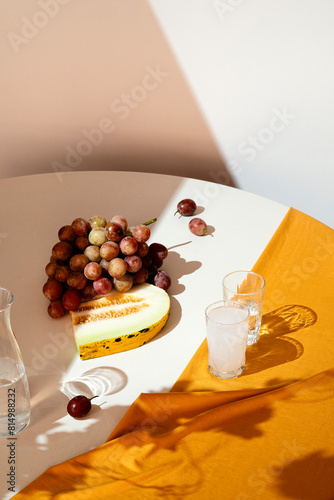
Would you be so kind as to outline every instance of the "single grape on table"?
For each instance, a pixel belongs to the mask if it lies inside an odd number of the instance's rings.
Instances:
[[[77,396],[76,396],[70,400],[67,406],[67,410],[68,414],[74,418],[82,418],[88,414],[90,412],[91,408],[91,400],[99,396],[94,396],[91,398],[87,398],[87,397],[83,395],[79,395]]]
[[[203,235],[207,234],[207,225],[203,219],[199,218],[193,218],[189,223],[189,228],[192,233],[199,236],[203,236]]]
[[[174,215],[179,212],[180,216],[192,216],[195,212],[197,208],[197,206],[194,200],[188,198],[180,201],[177,206],[177,210]]]

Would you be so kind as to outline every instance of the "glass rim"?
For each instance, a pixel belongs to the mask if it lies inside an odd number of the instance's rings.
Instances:
[[[260,293],[264,290],[266,283],[266,282],[263,276],[253,271],[239,270],[235,271],[233,271],[225,275],[222,282],[224,288],[226,288],[229,292],[242,296],[247,296]],[[238,292],[225,285],[225,279],[229,277],[234,274],[238,274],[236,273],[245,273],[253,275],[258,277],[262,280],[262,284],[263,283],[261,287],[255,291],[249,292]]]
[[[0,295],[4,294],[5,292],[7,295],[7,301],[6,305],[3,305],[1,300],[0,302],[0,312],[4,311],[10,307],[13,302],[14,296],[12,292],[8,289],[3,287],[0,287]]]
[[[248,307],[246,305],[238,303],[237,301],[227,300],[222,299],[217,301],[216,301],[208,305],[205,310],[205,316],[208,321],[214,322],[218,325],[225,325],[223,326],[232,325],[238,325],[248,320],[250,315]],[[212,307],[217,306],[220,304],[224,304],[223,308],[224,307],[232,306],[238,309],[240,309],[246,312],[246,317],[242,320],[236,322],[230,323],[224,323],[219,321],[213,320],[208,316],[208,312],[209,308],[214,308]]]

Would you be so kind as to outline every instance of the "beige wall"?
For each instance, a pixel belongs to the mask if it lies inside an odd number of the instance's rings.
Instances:
[[[3,0],[0,4],[1,32],[1,65],[4,70],[0,76],[1,100],[0,126],[1,177],[72,170],[133,170],[168,173],[212,180],[212,172],[222,181],[230,182],[217,148],[171,51],[148,4],[143,0]]]

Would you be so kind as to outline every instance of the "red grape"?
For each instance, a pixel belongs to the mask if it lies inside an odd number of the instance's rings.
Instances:
[[[78,290],[72,289],[70,289],[65,292],[62,298],[62,303],[65,309],[69,310],[70,311],[74,310],[73,311],[77,309],[81,302],[81,296]]]
[[[129,236],[125,236],[119,243],[119,247],[122,253],[126,255],[133,255],[137,251],[138,245],[137,241],[133,237]]]
[[[78,236],[75,242],[75,245],[78,249],[79,250],[83,252],[87,246],[88,247],[90,244],[90,242],[87,236]]]
[[[77,236],[72,226],[68,225],[64,225],[58,232],[58,236],[60,241],[66,241],[70,243],[74,243],[76,239]]]
[[[96,296],[96,292],[93,286],[93,282],[92,281],[88,281],[86,285],[81,291],[81,295],[82,299],[87,300],[91,300]]]
[[[118,278],[114,277],[113,282],[114,287],[118,292],[122,292],[123,293],[128,291],[132,288],[133,282],[133,278],[131,274],[129,273],[125,273],[122,277]]]
[[[87,398],[87,397],[83,395],[78,395],[80,396],[76,396],[70,400],[67,406],[67,410],[68,414],[74,418],[81,418],[87,415],[91,409],[91,399],[92,399],[99,396],[94,396],[91,398]]]
[[[146,267],[141,267],[140,270],[135,273],[134,274],[133,279],[133,283],[136,284],[141,284],[146,282],[148,278],[148,271]]]
[[[93,282],[93,286],[96,293],[101,295],[105,295],[111,292],[112,285],[109,279],[105,277],[100,277]]]
[[[71,244],[65,241],[60,241],[53,246],[52,251],[52,256],[57,260],[64,261],[68,260],[71,256],[73,252],[73,249]]]
[[[149,248],[149,247],[147,243],[140,243],[139,241],[138,246],[138,248],[136,253],[139,257],[143,257],[148,254]]]
[[[96,245],[90,245],[84,249],[84,255],[88,257],[89,261],[98,262],[100,262],[101,258],[100,251],[100,247]]]
[[[203,220],[199,218],[193,218],[189,223],[189,228],[192,233],[199,236],[203,236],[203,235],[207,234],[207,226],[204,220]]]
[[[122,227],[124,234],[127,230],[128,224],[126,218],[121,215],[115,215],[111,220],[110,222],[115,222],[119,224]]]
[[[73,228],[76,235],[79,236],[87,235],[91,229],[90,223],[84,219],[82,218],[76,218],[72,223],[72,228]]]
[[[53,261],[48,263],[45,269],[45,271],[48,277],[54,277],[55,270],[57,269],[58,265],[56,261]]]
[[[124,260],[127,264],[129,272],[134,273],[138,271],[142,266],[142,262],[141,258],[137,255],[129,255],[125,257]]]
[[[178,213],[182,216],[190,216],[194,214],[196,210],[197,206],[195,202],[191,199],[184,199],[179,202],[177,206],[177,211],[174,213]]]
[[[123,259],[116,257],[109,262],[108,271],[111,276],[117,279],[121,278],[127,271],[127,264]]]
[[[94,262],[90,262],[85,266],[84,270],[84,274],[87,279],[94,280],[100,277],[102,272],[102,268],[98,263]]]
[[[158,258],[156,258],[152,260],[153,265],[157,268],[160,268],[163,264],[163,260]]]
[[[83,271],[85,267],[89,262],[89,258],[86,255],[82,254],[76,254],[71,257],[71,258],[69,262],[69,265],[72,271]]]
[[[148,267],[152,264],[153,260],[152,256],[149,254],[148,254],[143,257],[142,258],[142,264],[144,267]]]
[[[61,283],[60,282],[52,278],[44,284],[43,288],[43,292],[46,298],[50,300],[51,301],[59,299],[62,295],[63,291],[63,287]]]
[[[83,290],[87,283],[87,280],[83,273],[84,272],[74,271],[76,272],[71,272],[67,278],[67,283],[69,287],[74,288],[78,290]]]
[[[168,252],[167,248],[163,245],[159,243],[151,243],[149,247],[149,253],[152,257],[154,261],[156,259],[163,260],[167,257],[168,253]]]
[[[106,226],[105,229],[106,235],[109,240],[117,242],[122,240],[124,233],[122,226],[119,223],[110,221]]]
[[[120,249],[119,244],[113,241],[106,241],[100,248],[100,256],[104,259],[108,261],[118,256]]]
[[[69,266],[65,265],[61,265],[57,267],[54,274],[54,278],[59,281],[62,282],[66,282],[67,278],[71,271]]]
[[[104,270],[108,271],[109,262],[111,262],[106,260],[107,259],[101,259],[99,263],[99,264]]]
[[[160,271],[155,275],[154,280],[154,285],[165,290],[167,290],[171,285],[171,279],[168,274],[164,271]]]
[[[145,225],[141,224],[136,226],[135,226],[132,231],[132,232],[133,237],[138,241],[136,242],[142,243],[146,242],[150,237],[151,233],[150,228]]]
[[[64,315],[66,311],[63,305],[61,300],[57,299],[58,300],[51,301],[48,307],[48,313],[52,318],[56,319],[61,317],[64,316]]]

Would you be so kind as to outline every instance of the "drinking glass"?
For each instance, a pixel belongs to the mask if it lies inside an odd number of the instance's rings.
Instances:
[[[258,341],[262,317],[262,307],[264,295],[265,281],[263,277],[256,273],[248,271],[235,271],[226,275],[223,280],[223,295],[225,300],[232,300],[247,306],[249,310],[249,330],[247,342],[247,345],[252,345]]]
[[[206,322],[207,342],[209,354],[208,359],[208,367],[210,372],[216,377],[224,379],[228,379],[238,377],[244,369],[245,365],[245,354],[247,342],[249,315],[248,308],[233,301],[226,301],[222,300],[213,303],[208,306],[205,311]]]

